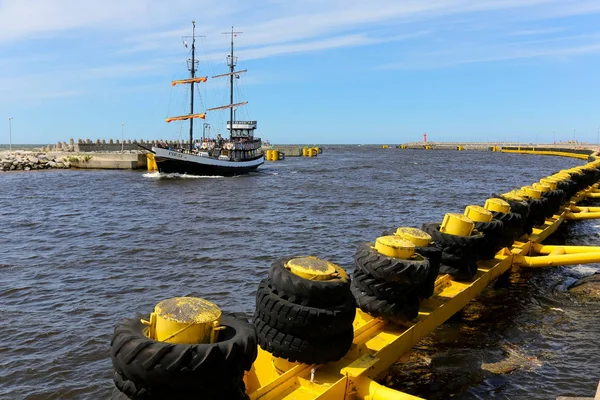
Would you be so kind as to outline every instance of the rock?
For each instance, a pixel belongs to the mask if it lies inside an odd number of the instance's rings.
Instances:
[[[67,168],[71,168],[71,163],[69,161],[65,161],[64,163],[64,167]]]
[[[31,168],[28,166],[27,165],[24,169],[25,171],[29,171]]]
[[[55,168],[57,167],[57,163],[53,161],[48,161],[48,166],[51,168]]]
[[[57,162],[56,164],[56,168],[64,168],[65,166],[63,162]]]
[[[30,163],[34,164],[38,164],[39,163],[39,159],[35,157],[31,156],[30,156],[26,158]]]
[[[570,286],[568,290],[573,293],[587,297],[591,298],[600,299],[600,273],[595,273],[594,275],[588,276],[577,281]]]

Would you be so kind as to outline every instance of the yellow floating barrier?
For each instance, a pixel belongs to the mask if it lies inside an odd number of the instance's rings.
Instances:
[[[147,155],[146,153],[147,165],[147,170],[150,171],[156,171],[158,170],[154,154],[150,153],[148,153]]]
[[[513,266],[538,267],[600,262],[600,247],[576,246],[545,246],[540,243],[556,231],[569,214],[600,214],[600,207],[577,207],[576,203],[585,199],[599,187],[597,183],[574,194],[556,215],[546,219],[542,227],[533,227],[533,232],[523,241],[514,242],[510,250],[505,248],[498,252],[492,260],[477,261],[477,272],[471,281],[454,281],[446,276],[437,278],[434,296],[421,301],[418,317],[402,326],[373,317],[358,309],[353,324],[354,337],[350,350],[340,360],[321,365],[308,365],[276,358],[259,346],[256,360],[244,379],[247,393],[252,400],[271,400],[348,399],[381,400],[418,399],[418,397],[383,386],[375,381],[385,376],[389,369],[400,357],[466,305],[492,282]],[[215,330],[219,328],[220,310],[211,303],[185,298],[170,299],[174,304],[160,302],[145,324],[149,326],[150,338],[159,337],[166,341],[173,340],[189,330],[194,331],[194,339],[180,340],[199,340],[212,342]],[[487,199],[485,207],[467,206],[465,214],[447,213],[440,227],[440,231],[451,235],[468,236],[472,234],[475,220],[487,220],[491,211],[510,212],[509,203],[499,199]],[[377,251],[390,257],[411,258],[417,245],[427,245],[432,237],[414,228],[398,228],[396,235],[378,237],[374,245]],[[327,280],[335,275],[334,265],[310,256],[294,259],[286,266],[296,275],[305,276],[310,280]],[[548,182],[541,182],[503,195],[505,199],[517,201],[540,198],[542,190],[554,190]],[[189,312],[190,318],[173,318],[170,309],[184,310],[187,305],[202,312]]]

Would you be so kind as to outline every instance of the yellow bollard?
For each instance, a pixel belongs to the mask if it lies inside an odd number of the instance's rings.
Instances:
[[[489,222],[492,220],[492,216],[491,212],[483,207],[476,205],[470,205],[465,208],[464,215],[470,219],[475,222]]]
[[[279,159],[279,151],[277,150],[272,150],[271,153],[271,161],[278,161]]]
[[[428,234],[420,229],[408,227],[400,227],[396,230],[395,235],[401,238],[412,242],[415,246],[424,247],[428,246],[432,241],[432,237]]]
[[[147,170],[150,171],[156,171],[158,170],[154,154],[148,153],[147,155],[146,153],[147,163]]]
[[[308,147],[307,149],[306,147],[302,149],[302,155],[303,157],[307,157],[308,155]]]
[[[533,188],[538,190],[541,192],[546,192],[552,190],[550,186],[551,185],[549,185],[545,183],[533,183],[532,186]]]
[[[415,249],[415,245],[411,242],[407,240],[394,235],[388,236],[381,236],[376,239],[374,249],[378,252],[386,256],[391,257],[403,259],[408,259],[414,256]]]
[[[514,201],[525,201],[525,197],[524,199],[523,194],[520,190],[515,190],[508,192],[501,195],[504,199]]]
[[[150,317],[150,321],[141,320],[144,324],[149,325],[148,336],[154,340],[171,343],[186,344],[213,343],[216,339],[216,333],[219,329],[219,324],[221,316],[221,311],[218,306],[208,301],[199,298],[187,297],[180,297],[164,300],[157,304],[154,311]]]
[[[329,280],[340,277],[340,275],[347,275],[343,269],[335,264],[318,258],[313,256],[309,256],[305,257],[295,258],[286,263],[285,268],[296,275],[311,280]]]
[[[509,203],[501,199],[497,198],[490,198],[486,200],[484,207],[486,209],[493,212],[510,213],[510,207]]]
[[[461,214],[455,213],[446,213],[440,227],[440,232],[460,236],[470,236],[474,228],[474,224],[472,220],[465,216]]]
[[[557,186],[558,180],[548,177],[549,178],[544,178],[540,179],[540,183],[548,185],[550,188],[550,190],[556,190],[557,188]]]
[[[540,199],[541,197],[541,191],[531,186],[525,186],[521,188],[521,191],[527,196],[534,199]]]

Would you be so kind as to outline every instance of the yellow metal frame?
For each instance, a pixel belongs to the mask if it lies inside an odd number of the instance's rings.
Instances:
[[[515,265],[536,267],[541,266],[563,265],[585,262],[600,262],[600,247],[574,246],[545,246],[540,243],[553,233],[572,214],[600,213],[600,207],[578,207],[574,205],[597,191],[598,183],[576,194],[561,210],[558,214],[546,219],[542,226],[534,227],[532,234],[523,241],[515,241],[510,250],[506,248],[498,252],[494,259],[478,262],[478,272],[472,280],[467,282],[454,281],[447,275],[437,278],[435,294],[430,298],[422,301],[417,318],[407,326],[398,326],[373,317],[358,309],[354,323],[354,340],[351,348],[342,360],[322,365],[310,365],[286,362],[285,368],[281,368],[281,362],[259,347],[257,358],[250,372],[246,374],[245,380],[250,399],[255,400],[363,399],[368,400],[406,400],[420,398],[379,385],[375,380],[383,377],[391,366],[403,355],[410,351],[412,347],[464,307],[498,277]]]
[[[501,153],[508,153],[527,154],[544,155],[561,156],[586,160],[590,157],[586,154],[579,154],[566,152],[556,151],[546,151],[526,150],[511,150],[501,149]]]

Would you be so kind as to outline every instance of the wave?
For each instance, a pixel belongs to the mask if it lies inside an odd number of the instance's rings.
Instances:
[[[175,173],[169,173],[153,172],[151,173],[147,173],[143,174],[143,177],[153,179],[195,179],[220,178],[224,178],[224,176],[205,176],[191,175]]]

